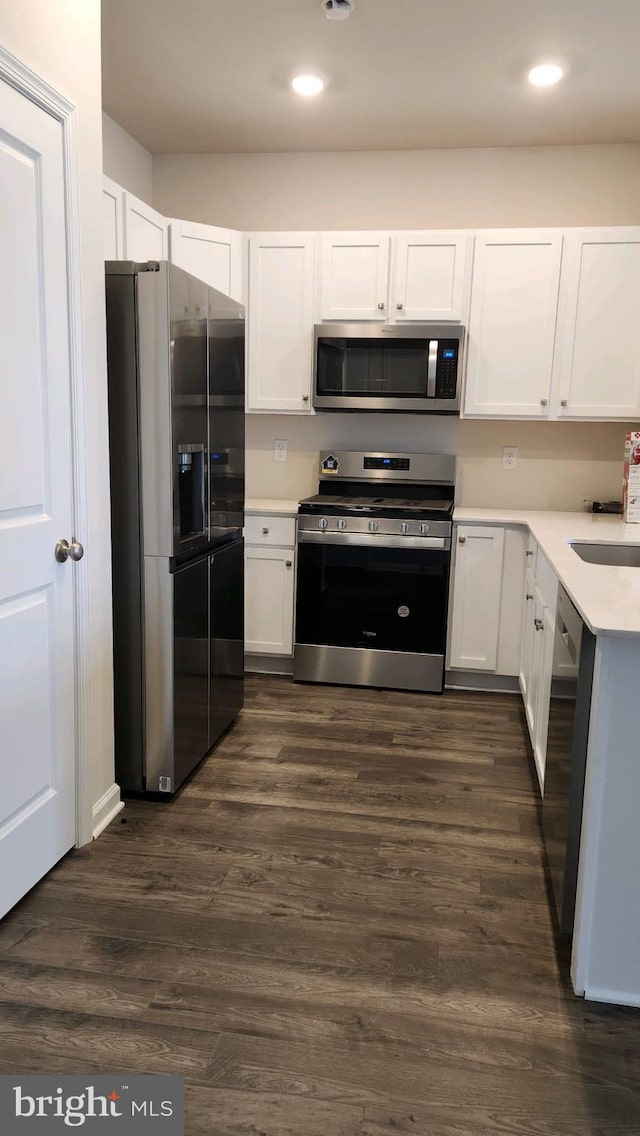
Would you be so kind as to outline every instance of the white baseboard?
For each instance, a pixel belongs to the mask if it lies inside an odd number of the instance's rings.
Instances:
[[[629,994],[625,991],[596,987],[589,988],[587,985],[584,993],[585,999],[591,1001],[639,1008],[640,1004],[640,995],[636,994]]]
[[[92,807],[92,835],[94,840],[98,837],[124,807],[124,803],[121,799],[119,787],[115,782]]]

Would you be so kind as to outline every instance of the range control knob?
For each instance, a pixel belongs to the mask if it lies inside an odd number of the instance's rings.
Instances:
[[[318,521],[318,528],[321,529],[326,529],[328,525],[328,522],[326,518],[320,518]]]
[[[368,527],[369,531],[373,533],[377,531],[378,529],[378,522],[373,520],[368,522]]]
[[[410,533],[410,524],[407,522],[401,522],[399,526],[399,531],[404,534]]]
[[[337,522],[337,529],[342,530],[346,529],[347,525],[347,520],[343,518],[339,518]]]
[[[420,533],[424,535],[428,534],[430,530],[430,524],[427,522],[420,522]]]

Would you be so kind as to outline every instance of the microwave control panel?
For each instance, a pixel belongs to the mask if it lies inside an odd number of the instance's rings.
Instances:
[[[435,393],[437,398],[450,399],[455,399],[457,391],[458,360],[459,352],[459,341],[455,339],[440,339],[438,345],[438,352],[436,374],[436,386]]]

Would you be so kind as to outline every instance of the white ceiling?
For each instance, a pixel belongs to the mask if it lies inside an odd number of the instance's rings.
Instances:
[[[640,0],[358,0],[355,14],[343,24],[327,21],[317,0],[103,0],[103,73],[104,109],[150,150],[157,153],[364,150],[640,141]],[[529,65],[547,57],[567,61],[567,78],[555,88],[536,91],[522,77]],[[304,100],[289,90],[290,77],[303,70],[326,77],[327,90],[315,100]]]

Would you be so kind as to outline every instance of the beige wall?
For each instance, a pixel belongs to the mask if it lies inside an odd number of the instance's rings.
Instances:
[[[0,0],[0,39],[4,47],[77,105],[78,163],[86,385],[86,427],[89,440],[87,475],[89,526],[87,533],[76,533],[87,549],[86,566],[90,583],[92,657],[91,662],[92,800],[97,801],[114,781],[111,626],[111,595],[107,404],[101,180],[102,174],[100,17],[100,0]]]
[[[148,203],[152,202],[152,155],[134,138],[109,116],[103,113],[102,118],[103,140],[103,168],[106,175],[135,195]]]
[[[192,155],[156,155],[153,159],[153,205],[167,215],[242,229],[314,229],[538,226],[551,225],[633,224],[640,222],[640,144],[591,146],[375,152]]]
[[[316,491],[319,450],[332,448],[410,452],[454,453],[458,456],[457,496],[458,504],[500,507],[513,506],[552,509],[582,509],[584,499],[620,498],[625,424],[484,422],[411,415],[380,415],[327,413],[306,417],[301,416],[249,415],[247,419],[247,496],[300,498]],[[502,470],[502,446],[518,446],[518,466],[513,471]],[[273,440],[288,440],[290,453],[286,464],[273,461]]]

